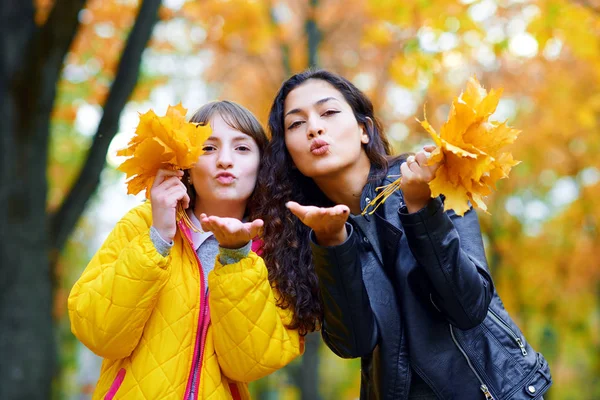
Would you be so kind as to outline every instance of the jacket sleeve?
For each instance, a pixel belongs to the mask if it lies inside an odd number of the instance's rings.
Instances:
[[[488,269],[477,214],[472,208],[461,217],[457,216],[453,211],[444,212],[442,199],[438,197],[431,200],[426,207],[416,213],[408,214],[404,206],[400,211],[400,217],[410,249],[417,261],[426,271],[436,292],[432,294],[432,301],[453,325],[464,330],[475,327],[483,321],[487,314],[487,310],[493,296],[494,289],[492,279]]]
[[[109,359],[119,359],[129,356],[139,342],[146,322],[152,312],[157,300],[157,295],[168,279],[170,258],[161,256],[156,250],[150,238],[149,228],[150,224],[149,217],[144,218],[142,211],[150,205],[142,205],[128,213],[116,226],[99,250],[94,256],[73,288],[68,299],[68,308],[72,332],[78,339],[97,355]]]
[[[228,378],[241,382],[250,382],[270,374],[276,370],[285,366],[304,351],[304,338],[299,335],[298,331],[287,327],[292,322],[293,309],[281,309],[276,304],[277,293],[268,280],[268,272],[263,259],[251,251],[248,256],[232,264],[222,265],[217,257],[214,270],[208,276],[210,291],[209,301],[213,336],[216,354],[221,369]]]
[[[362,270],[358,250],[357,236],[354,232],[352,225],[347,223],[348,238],[345,242],[337,246],[325,247],[317,245],[313,232],[311,232],[311,245],[315,269],[317,274],[321,297],[324,308],[324,318],[322,328],[322,336],[326,344],[334,353],[343,358],[355,358],[370,354],[376,346],[378,335],[377,327],[363,279]]]

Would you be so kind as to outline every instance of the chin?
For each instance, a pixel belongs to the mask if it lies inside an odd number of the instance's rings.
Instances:
[[[310,168],[304,170],[299,169],[301,173],[307,177],[312,178],[325,177],[330,175],[335,174],[343,170],[346,165],[342,163],[338,160],[332,159],[322,159],[317,161],[310,164],[308,163],[304,165],[310,165]]]
[[[222,188],[215,190],[214,195],[216,201],[220,201],[237,202],[247,201],[251,194],[241,193],[237,189],[233,188]]]

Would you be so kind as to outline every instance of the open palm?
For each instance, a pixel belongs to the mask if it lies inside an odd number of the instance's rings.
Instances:
[[[221,247],[225,248],[234,249],[241,248],[254,238],[260,235],[264,224],[262,220],[258,219],[251,222],[243,222],[235,218],[231,218],[212,216],[209,217],[205,214],[200,214],[200,220],[203,230],[212,232]]]
[[[290,211],[300,219],[303,223],[314,231],[317,240],[320,245],[330,246],[340,244],[347,238],[347,233],[345,228],[345,224],[349,215],[349,208],[345,205],[337,205],[329,208],[310,206],[304,206],[291,201],[285,204]]]

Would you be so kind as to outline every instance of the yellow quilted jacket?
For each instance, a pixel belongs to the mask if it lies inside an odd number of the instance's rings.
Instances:
[[[151,214],[150,203],[145,203],[133,209],[120,221],[91,261],[70,293],[68,305],[72,331],[81,342],[104,359],[93,399],[189,399],[191,394],[198,399],[250,399],[247,383],[265,376],[284,366],[304,351],[303,340],[296,331],[286,328],[292,317],[291,311],[278,308],[275,304],[276,292],[270,286],[264,261],[253,252],[239,262],[223,266],[217,260],[208,280],[210,292],[205,290],[206,286],[199,261],[192,247],[189,231],[181,223],[169,255],[165,258],[157,252],[150,238]],[[200,368],[194,368],[198,358],[201,363]]]

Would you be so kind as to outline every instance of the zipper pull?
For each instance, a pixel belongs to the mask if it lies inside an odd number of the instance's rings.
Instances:
[[[521,351],[523,356],[526,356],[528,354],[526,349],[521,339],[517,337],[516,340],[517,343]]]
[[[494,400],[494,398],[489,391],[488,387],[484,384],[483,383],[480,387],[481,391],[484,393],[486,400]]]

